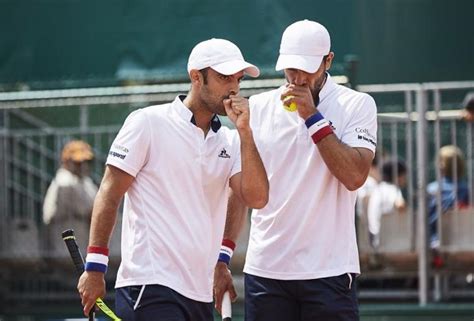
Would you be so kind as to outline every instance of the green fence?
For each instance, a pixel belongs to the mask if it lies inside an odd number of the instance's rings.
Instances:
[[[274,66],[278,52],[280,39],[283,29],[294,21],[307,18],[319,21],[326,25],[332,36],[332,49],[336,52],[335,62],[342,67],[354,54],[359,62],[357,76],[352,78],[358,83],[385,83],[466,80],[474,75],[474,62],[472,55],[474,51],[472,15],[474,4],[473,0],[457,0],[453,3],[443,0],[336,0],[332,1],[310,0],[293,1],[289,0],[220,0],[164,0],[158,1],[94,0],[1,0],[0,6],[0,82],[4,89],[59,87],[83,87],[134,81],[153,82],[186,79],[186,61],[192,47],[199,41],[213,37],[222,37],[236,42],[249,60],[261,67],[264,76],[275,75]]]

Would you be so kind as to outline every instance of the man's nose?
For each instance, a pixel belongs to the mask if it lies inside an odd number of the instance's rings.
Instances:
[[[236,84],[232,84],[232,87],[230,91],[229,90],[229,95],[236,95],[234,96],[238,95],[238,94],[240,90],[240,85],[238,81]]]
[[[305,86],[307,84],[307,80],[305,76],[301,73],[297,73],[294,78],[292,83],[298,86]]]

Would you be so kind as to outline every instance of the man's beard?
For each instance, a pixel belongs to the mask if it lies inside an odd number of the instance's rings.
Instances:
[[[220,101],[214,101],[211,97],[211,99],[208,98],[213,96],[209,95],[209,90],[206,88],[202,95],[203,98],[201,98],[202,102],[206,105],[209,110],[218,115],[223,116],[227,116],[224,105],[223,101],[224,99],[228,99],[228,96],[224,97],[222,97]]]
[[[324,73],[321,80],[317,86],[313,89],[311,89],[311,93],[312,93],[314,103],[316,107],[319,105],[320,99],[319,94],[323,87],[326,82],[327,77],[327,73]]]

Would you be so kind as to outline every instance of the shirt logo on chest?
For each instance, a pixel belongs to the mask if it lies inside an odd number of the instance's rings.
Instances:
[[[220,152],[218,156],[218,157],[223,158],[230,158],[230,156],[227,152],[225,148],[223,148]]]

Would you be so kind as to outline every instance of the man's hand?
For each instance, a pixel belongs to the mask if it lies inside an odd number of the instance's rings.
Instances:
[[[232,122],[238,130],[244,129],[245,130],[249,129],[249,121],[250,117],[249,112],[249,103],[247,98],[231,95],[228,97],[230,98],[223,101],[224,105],[227,115]]]
[[[299,86],[292,84],[288,84],[286,88],[283,91],[280,98],[285,106],[289,106],[293,101],[297,106],[297,111],[301,118],[305,120],[317,112],[317,109],[311,92],[308,86]]]
[[[81,297],[81,302],[83,306],[83,311],[85,316],[88,316],[91,309],[93,309],[97,298],[103,298],[106,292],[105,287],[104,273],[98,272],[89,272],[85,271],[81,276],[78,282],[77,288],[79,293]]]
[[[215,307],[218,312],[221,313],[222,303],[223,296],[225,292],[229,291],[231,301],[233,302],[237,299],[237,295],[232,281],[232,276],[226,264],[222,262],[217,262],[215,269],[214,278],[214,290],[213,288],[214,293]]]

